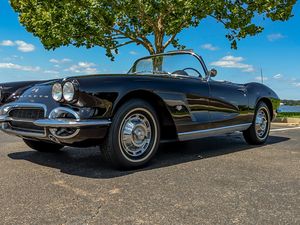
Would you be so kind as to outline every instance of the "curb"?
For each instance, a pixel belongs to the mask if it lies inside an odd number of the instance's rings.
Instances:
[[[281,123],[287,123],[296,124],[300,124],[300,118],[277,118],[272,122]]]

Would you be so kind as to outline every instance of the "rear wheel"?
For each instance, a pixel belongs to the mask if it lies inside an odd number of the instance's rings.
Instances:
[[[264,144],[267,140],[269,136],[271,120],[270,115],[270,111],[268,107],[264,102],[260,102],[257,106],[255,114],[255,118],[250,128],[247,130],[243,132],[244,137],[247,143],[251,144],[256,145]]]
[[[45,142],[41,141],[37,141],[25,139],[23,139],[23,140],[28,147],[30,147],[30,148],[40,152],[56,152],[62,149],[65,146],[58,144]]]
[[[147,163],[152,159],[156,152],[160,141],[160,127],[156,113],[152,106],[147,102],[137,99],[133,99],[121,106],[115,115],[111,126],[109,130],[108,135],[100,147],[105,159],[114,166],[120,168],[126,168],[128,169],[145,165]]]

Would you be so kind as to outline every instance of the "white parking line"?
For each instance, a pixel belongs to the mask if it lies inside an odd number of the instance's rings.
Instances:
[[[293,130],[300,129],[300,127],[293,127],[291,128],[286,128],[272,129],[269,131],[274,132],[280,131]]]

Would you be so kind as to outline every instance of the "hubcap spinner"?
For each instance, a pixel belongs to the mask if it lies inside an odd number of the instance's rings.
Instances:
[[[150,145],[152,134],[152,130],[151,125],[147,117],[140,113],[135,113],[126,118],[121,129],[121,144],[126,154],[127,154],[132,157],[138,157],[145,153],[147,150],[149,145]]]

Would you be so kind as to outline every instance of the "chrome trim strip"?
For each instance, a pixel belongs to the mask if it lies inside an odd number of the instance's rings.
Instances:
[[[43,120],[38,120],[34,121],[34,124],[37,126],[51,128],[77,128],[89,126],[109,126],[111,123],[111,121],[107,120],[85,120],[67,119],[41,119]]]
[[[0,130],[7,134],[12,135],[23,137],[27,137],[40,138],[46,138],[46,134],[42,133],[27,132],[26,130],[26,132],[14,130],[5,128],[6,129],[0,128]]]
[[[206,137],[217,135],[234,132],[237,131],[242,131],[246,130],[250,127],[252,123],[247,123],[243,124],[235,125],[230,126],[215,128],[203,130],[199,130],[187,132],[178,133],[178,137],[180,141],[183,141],[196,139]]]
[[[0,115],[0,123],[7,122],[11,120],[11,118],[10,118],[6,115]]]
[[[10,117],[5,115],[1,115],[0,118],[0,123],[7,122],[15,121],[16,122],[32,123],[36,120],[19,119]]]
[[[58,107],[54,109],[50,112],[50,113],[48,118],[51,119],[58,119],[56,118],[55,118],[55,114],[58,114],[60,112],[66,112],[71,114],[78,120],[80,120],[80,118],[78,114],[73,110],[66,107]]]
[[[64,107],[60,107],[53,109],[50,113],[48,118],[54,120],[59,119],[59,117],[61,114],[62,113],[69,113],[73,115],[75,120],[80,120],[80,116],[74,110]],[[76,137],[79,134],[80,130],[79,128],[74,128],[76,129],[73,134],[65,136],[59,135],[56,133],[58,128],[50,128],[49,130],[52,135],[56,138],[60,140],[63,139],[68,139]],[[57,117],[58,115],[58,119]],[[63,119],[62,117],[61,119]]]

